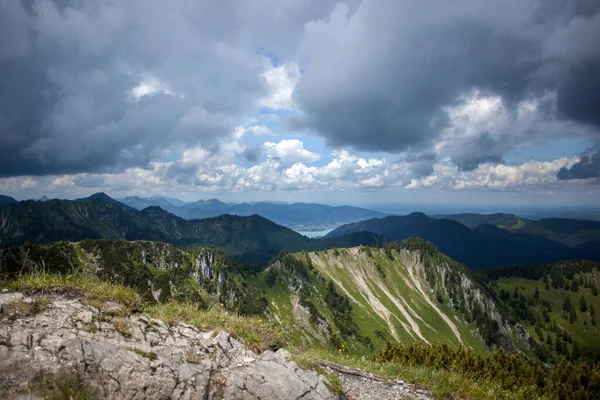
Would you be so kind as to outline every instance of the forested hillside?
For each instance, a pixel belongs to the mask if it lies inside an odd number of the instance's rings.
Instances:
[[[510,321],[519,323],[526,327],[531,336],[535,340],[537,356],[544,361],[555,361],[564,356],[575,361],[582,359],[593,361],[600,361],[600,343],[597,339],[600,334],[600,327],[597,322],[596,310],[600,310],[600,299],[598,292],[600,285],[600,263],[584,261],[569,261],[534,267],[507,267],[484,272],[489,280],[488,285],[501,305]]]
[[[24,201],[12,204],[0,210],[0,247],[29,243],[47,243],[57,241],[78,241],[87,239],[138,240],[150,240],[167,242],[182,248],[198,245],[222,248],[231,256],[263,266],[267,261],[283,249],[294,251],[363,245],[381,244],[385,240],[380,235],[372,234],[358,233],[329,240],[311,240],[288,228],[276,224],[258,215],[243,217],[228,215],[199,220],[186,220],[176,216],[158,207],[151,207],[138,211],[103,194],[99,194],[83,199],[76,200]]]
[[[380,234],[391,240],[401,241],[411,237],[419,237],[432,242],[439,247],[441,251],[470,268],[476,269],[496,267],[511,264],[527,264],[532,265],[562,260],[597,257],[589,253],[572,248],[558,242],[524,233],[511,234],[491,224],[480,225],[472,229],[455,220],[431,218],[422,213],[413,213],[405,216],[390,216],[378,219],[367,220],[341,226],[328,234],[325,238],[330,238],[361,231],[367,231]]]

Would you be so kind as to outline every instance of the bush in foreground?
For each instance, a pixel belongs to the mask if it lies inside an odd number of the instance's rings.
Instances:
[[[529,361],[516,354],[507,354],[501,350],[485,355],[479,355],[464,347],[452,347],[446,344],[436,345],[430,345],[416,342],[408,344],[392,344],[387,342],[378,358],[380,362],[393,363],[415,367],[419,366],[458,373],[474,381],[484,381],[499,385],[504,390],[516,391],[525,388],[538,396],[563,399],[586,399],[595,398],[600,392],[600,363],[593,366],[587,364],[575,365],[563,358],[561,362],[550,368],[536,362]]]

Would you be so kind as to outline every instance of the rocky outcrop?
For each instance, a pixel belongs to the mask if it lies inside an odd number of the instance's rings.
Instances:
[[[147,399],[334,399],[339,397],[351,400],[374,399],[408,399],[431,400],[430,395],[424,391],[400,381],[385,381],[380,377],[328,363],[322,371],[339,376],[341,393],[333,394],[328,378],[315,372],[299,368],[285,349],[255,353],[225,332],[199,331],[196,327],[182,323],[171,325],[143,314],[127,315],[118,303],[103,303],[102,311],[83,303],[76,293],[55,294],[50,297],[30,296],[4,290],[0,296],[0,398],[12,399],[23,398],[38,399],[45,398],[44,382],[55,382],[66,378],[71,389],[75,378],[83,392],[72,398]]]
[[[212,279],[212,269],[214,262],[214,254],[206,249],[202,249],[197,256],[195,260],[195,268],[196,270],[194,274],[196,280],[200,280],[200,276],[204,280],[208,280]]]
[[[79,377],[86,385],[99,392],[101,398],[122,399],[194,399],[198,398],[251,399],[332,399],[336,397],[315,372],[302,370],[292,361],[288,360],[289,354],[286,350],[266,351],[259,355],[248,349],[225,332],[202,332],[192,326],[182,323],[170,326],[163,322],[144,315],[110,318],[93,307],[84,305],[76,298],[60,296],[47,300],[43,310],[38,309],[39,314],[31,315],[26,305],[39,301],[17,293],[1,293],[0,298],[1,315],[0,326],[0,397],[7,398],[31,391],[32,383],[38,381],[42,375],[61,376],[68,374]]]

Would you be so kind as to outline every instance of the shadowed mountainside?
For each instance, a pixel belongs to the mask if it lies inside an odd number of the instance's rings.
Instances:
[[[325,238],[331,238],[349,234],[360,231],[367,231],[380,234],[391,240],[401,241],[411,237],[419,237],[432,242],[451,257],[471,268],[487,268],[511,264],[538,264],[570,259],[591,257],[590,253],[578,251],[558,242],[524,233],[518,232],[514,234],[503,230],[491,224],[483,224],[472,229],[454,220],[431,218],[422,213],[413,213],[406,216],[390,216],[378,219],[367,220],[341,226],[329,233]]]
[[[253,263],[263,264],[283,249],[294,251],[363,245],[381,244],[384,240],[380,235],[358,232],[348,236],[329,240],[309,239],[288,228],[281,226],[258,215],[253,215],[245,217],[226,215],[205,219],[185,220],[155,206],[138,211],[101,193],[89,197],[72,201],[68,200],[52,200],[43,202],[30,200],[12,204],[0,210],[0,247],[22,244],[26,242],[37,243],[46,243],[58,241],[79,241],[85,239],[148,240],[167,242],[183,248],[195,245],[202,245],[225,249],[232,256]]]

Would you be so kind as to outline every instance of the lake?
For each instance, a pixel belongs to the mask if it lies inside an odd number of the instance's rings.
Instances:
[[[324,236],[333,230],[334,229],[326,229],[328,230],[314,231],[298,231],[298,233],[304,236],[311,238],[315,238]]]

